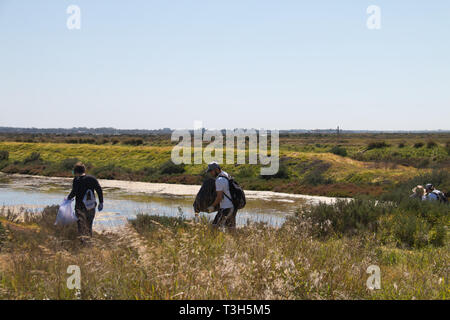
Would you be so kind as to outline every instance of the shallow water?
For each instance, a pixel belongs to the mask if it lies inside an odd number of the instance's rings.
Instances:
[[[176,217],[182,215],[187,218],[195,217],[192,205],[194,199],[193,195],[178,196],[172,195],[158,195],[141,192],[131,193],[120,188],[104,187],[105,203],[103,212],[97,213],[93,228],[98,230],[123,226],[127,220],[133,218],[139,213],[154,215],[160,215]],[[9,207],[22,207],[32,211],[41,210],[44,206],[59,204],[70,191],[71,187],[69,179],[63,179],[10,175],[2,175],[0,179],[0,206]],[[237,219],[237,224],[242,226],[250,222],[263,222],[276,227],[282,225],[287,215],[291,215],[305,204],[305,200],[280,196],[276,198],[252,198],[248,199],[247,206],[238,212]],[[215,214],[200,213],[209,219],[213,219]]]

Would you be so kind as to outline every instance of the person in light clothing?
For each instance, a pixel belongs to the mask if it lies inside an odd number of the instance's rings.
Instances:
[[[435,189],[433,185],[431,183],[427,183],[425,187],[425,193],[422,198],[422,200],[427,201],[440,201],[440,194],[442,194],[443,193],[439,190]]]
[[[208,208],[208,212],[213,212],[219,204],[219,210],[214,219],[213,225],[217,227],[221,227],[223,226],[229,229],[235,229],[236,223],[236,218],[237,210],[235,209],[233,204],[229,186],[229,180],[230,176],[226,172],[222,170],[217,162],[213,162],[208,165],[207,172],[215,179],[215,183],[216,191],[217,195],[215,200],[212,205]]]

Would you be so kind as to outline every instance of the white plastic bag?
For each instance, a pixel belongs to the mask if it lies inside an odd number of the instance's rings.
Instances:
[[[67,225],[75,222],[79,219],[76,216],[71,204],[72,201],[70,200],[65,199],[60,206],[57,215],[55,223],[55,225]]]
[[[90,189],[88,189],[85,194],[84,199],[83,197],[83,202],[86,208],[86,209],[90,210],[95,208],[96,206],[96,199],[94,194],[92,190]]]

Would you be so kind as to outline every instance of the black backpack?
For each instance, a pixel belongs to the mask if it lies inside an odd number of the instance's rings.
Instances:
[[[446,196],[443,192],[439,191],[438,192],[432,191],[432,193],[434,193],[438,198],[439,202],[444,203],[448,203],[448,200]]]
[[[233,204],[235,209],[241,209],[245,207],[246,203],[245,193],[244,192],[241,186],[231,177],[229,178],[221,175],[220,177],[227,179],[231,196],[231,199],[225,192],[224,194],[228,199],[232,201]]]

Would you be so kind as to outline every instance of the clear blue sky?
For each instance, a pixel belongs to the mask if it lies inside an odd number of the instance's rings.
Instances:
[[[345,0],[302,1],[298,0],[210,0],[128,1],[74,0],[68,1],[0,0],[0,126],[69,127],[74,126],[132,128],[191,128],[195,120],[200,120],[209,128],[253,127],[258,128],[329,128],[399,130],[450,129],[450,1],[380,0],[363,1]],[[81,30],[68,30],[66,9],[71,3],[81,7]],[[381,30],[368,30],[366,8],[373,3],[381,8]]]

